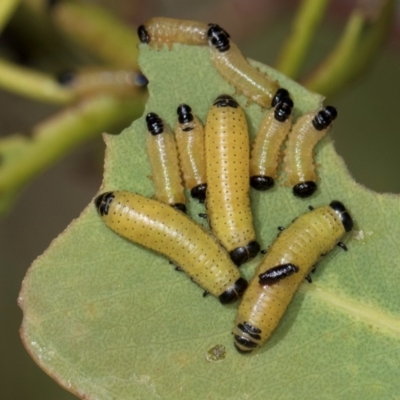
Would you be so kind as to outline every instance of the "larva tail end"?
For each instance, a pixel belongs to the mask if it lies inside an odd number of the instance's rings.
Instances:
[[[171,206],[176,209],[184,213],[186,213],[187,209],[185,205],[186,204],[180,203],[174,203],[176,204],[172,204]]]
[[[257,343],[252,341],[248,338],[244,337],[245,336],[234,335],[234,344],[237,351],[242,354],[247,354],[254,350],[254,349],[258,347]]]
[[[247,289],[248,283],[244,278],[239,278],[234,284],[219,296],[219,300],[221,304],[229,304],[234,302],[241,297],[246,289]]]
[[[237,342],[234,342],[234,346],[237,351],[241,354],[248,354],[252,352],[252,349],[245,350],[239,347],[236,343]]]
[[[353,228],[353,220],[349,213],[343,204],[339,201],[334,200],[330,203],[330,207],[337,213],[339,214],[341,220],[346,232],[350,232]]]
[[[260,246],[258,242],[256,241],[250,241],[246,246],[242,246],[235,249],[230,252],[229,254],[233,262],[238,266],[250,260],[256,256],[260,250]]]
[[[106,192],[101,194],[96,198],[94,202],[97,210],[98,212],[101,216],[106,215],[108,214],[109,208],[110,205],[115,196],[113,192]]]
[[[206,183],[195,186],[191,190],[191,196],[194,198],[198,199],[200,203],[204,203],[204,202],[206,198],[206,193],[207,185]]]
[[[317,184],[315,182],[311,181],[305,181],[307,182],[302,182],[298,184],[293,187],[293,193],[296,197],[305,198],[309,197],[315,192],[317,188]]]
[[[144,25],[140,25],[137,31],[140,42],[143,43],[149,44],[150,40],[150,37]]]
[[[273,187],[274,185],[274,180],[272,177],[266,176],[253,176],[251,177],[250,178],[250,185],[255,189],[261,191],[265,191]]]

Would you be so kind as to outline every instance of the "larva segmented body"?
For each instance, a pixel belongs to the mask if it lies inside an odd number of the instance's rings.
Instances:
[[[299,217],[287,228],[282,231],[272,244],[258,267],[240,304],[233,331],[235,348],[240,352],[249,352],[262,345],[270,336],[275,329],[298,288],[321,257],[333,249],[346,232],[351,231],[353,226],[352,218],[342,203],[334,200],[330,205],[315,209]]]
[[[286,143],[284,162],[284,171],[286,172],[288,184],[293,187],[293,194],[298,197],[305,198],[311,196],[315,191],[317,187],[317,176],[313,159],[313,151],[316,145],[326,134],[330,125],[337,115],[336,109],[330,105],[325,108],[317,112],[306,114],[299,118],[293,126]]]
[[[279,88],[279,84],[274,80],[250,65],[237,46],[229,40],[229,35],[216,24],[210,26],[208,33],[208,38],[211,50],[211,59],[214,66],[220,75],[233,86],[235,87],[237,91],[245,96],[251,101],[255,102],[265,108],[270,107],[274,96]]]
[[[59,74],[57,77],[58,82],[64,86],[71,88],[73,90],[80,96],[92,95],[96,93],[111,93],[131,95],[138,91],[146,86],[148,82],[144,75],[135,71],[124,70],[120,69],[112,70],[88,68],[77,71],[65,71]]]
[[[227,95],[221,95],[215,101],[208,113],[205,129],[206,166],[207,178],[207,199],[206,203],[208,218],[212,230],[227,250],[235,264],[239,265],[251,259],[259,252],[260,248],[255,235],[249,195],[249,142],[246,118],[242,109],[232,97]]]
[[[156,46],[159,50],[165,43],[171,50],[173,43],[179,43],[191,45],[207,45],[207,35],[208,25],[197,21],[183,20],[161,17],[156,17],[149,20],[145,24],[138,27],[138,32],[139,38],[142,43],[146,43],[152,46]]]
[[[219,299],[222,304],[230,303],[238,299],[243,293],[247,286],[247,282],[240,275],[238,270],[231,261],[228,255],[222,248],[214,237],[206,232],[204,228],[182,213],[163,203],[136,194],[123,191],[101,193],[94,201],[99,214],[103,221],[108,227],[121,236],[133,242],[162,254],[171,260],[190,276],[201,287]]]
[[[150,113],[146,115],[147,131],[147,151],[152,170],[152,177],[155,188],[155,198],[160,201],[168,204],[184,212],[186,211],[184,190],[181,180],[178,155],[175,139],[173,134],[169,128],[156,113]]]
[[[185,187],[191,191],[191,196],[198,199],[202,204],[205,200],[207,184],[206,183],[206,172],[204,142],[204,129],[197,117],[193,115],[191,108],[187,104],[182,104],[177,107],[178,121],[175,131],[175,135],[179,154],[179,158]]]
[[[288,91],[284,89],[279,89],[272,103],[273,108],[267,112],[262,121],[256,137],[253,144],[250,161],[250,183],[252,187],[258,190],[263,191],[267,190],[273,186],[277,171],[279,158],[279,154],[282,144],[289,132],[292,125],[291,114],[294,102],[290,99]]]

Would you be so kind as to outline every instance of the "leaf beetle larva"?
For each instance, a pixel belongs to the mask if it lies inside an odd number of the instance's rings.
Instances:
[[[250,352],[264,343],[275,329],[298,288],[321,257],[333,249],[335,245],[340,244],[342,248],[347,249],[343,243],[339,242],[342,237],[353,228],[352,218],[342,203],[338,201],[332,201],[330,205],[317,208],[296,218],[290,226],[282,231],[271,245],[258,267],[240,304],[234,326],[233,333],[235,346],[239,352]]]
[[[233,86],[235,87],[237,91],[245,96],[251,101],[255,102],[265,108],[270,107],[274,96],[279,88],[279,84],[268,76],[249,64],[236,45],[229,40],[229,36],[222,28],[215,24],[211,24],[207,34],[211,51],[211,59],[214,66],[220,75]]]
[[[317,188],[317,177],[313,160],[313,151],[316,145],[326,134],[330,125],[337,116],[337,112],[335,108],[331,106],[326,106],[325,108],[316,112],[306,114],[300,117],[293,126],[286,143],[284,162],[284,170],[287,176],[288,184],[293,187],[293,194],[298,197],[303,198],[311,196]]]
[[[114,191],[100,194],[95,200],[96,209],[104,223],[117,234],[142,246],[155,251],[165,256],[184,271],[200,286],[213,295],[217,297],[222,304],[232,303],[242,295],[247,286],[247,281],[241,277],[239,272],[225,251],[218,243],[216,239],[201,226],[181,212],[159,201],[136,194],[123,191]]]
[[[202,204],[205,200],[207,184],[206,183],[206,172],[204,142],[204,130],[202,125],[196,116],[192,114],[192,110],[187,104],[180,104],[177,109],[178,118],[178,122],[175,129],[175,136],[177,144],[181,169],[185,187],[191,192],[191,196],[198,199]]]
[[[236,265],[240,265],[256,256],[260,249],[254,232],[252,212],[250,207],[249,158],[249,139],[246,118],[242,109],[236,101],[230,95],[220,95],[214,102],[208,113],[205,128],[206,167],[207,179],[207,198],[206,202],[208,219],[212,230],[227,250]]]
[[[291,114],[293,106],[293,102],[289,96],[289,92],[285,89],[279,89],[272,103],[273,108],[267,112],[262,121],[256,137],[253,144],[250,161],[250,183],[252,187],[258,190],[263,191],[267,190],[273,186],[277,171],[279,159],[279,155],[282,144],[289,132],[292,125]]]
[[[180,210],[186,213],[186,200],[181,180],[177,148],[174,136],[170,129],[156,113],[148,113],[146,117],[147,131],[147,151],[152,170],[152,178],[155,188],[155,198]]]

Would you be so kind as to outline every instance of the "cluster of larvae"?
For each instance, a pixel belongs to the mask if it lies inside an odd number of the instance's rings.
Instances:
[[[329,205],[313,209],[294,220],[292,224],[278,235],[259,264],[249,284],[241,275],[238,266],[254,258],[260,250],[253,224],[249,193],[251,186],[259,190],[266,190],[273,186],[277,174],[279,155],[283,142],[287,137],[284,161],[284,169],[296,196],[309,197],[316,189],[316,178],[312,156],[313,147],[325,133],[336,116],[336,111],[332,106],[301,116],[292,127],[291,116],[293,103],[287,90],[279,87],[278,83],[251,66],[229,38],[229,34],[217,25],[161,18],[153,18],[138,29],[140,41],[159,48],[164,44],[182,43],[193,45],[210,45],[212,62],[223,77],[250,100],[270,109],[265,115],[250,153],[248,128],[244,111],[233,97],[225,94],[218,96],[209,109],[204,128],[187,103],[177,106],[177,122],[174,134],[158,114],[151,112],[146,115],[147,134],[147,148],[155,190],[154,200],[123,191],[113,191],[100,194],[95,201],[96,208],[106,225],[121,236],[165,256],[207,292],[219,298],[222,304],[232,303],[243,296],[233,330],[235,347],[240,352],[249,352],[262,345],[276,327],[300,284],[306,279],[318,260],[337,244],[346,249],[340,239],[353,228],[352,218],[341,201],[332,201]],[[184,188],[190,191],[192,197],[205,204],[211,232],[186,215],[186,200]]]

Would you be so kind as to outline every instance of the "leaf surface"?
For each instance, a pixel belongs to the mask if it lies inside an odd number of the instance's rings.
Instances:
[[[344,398],[383,399],[396,397],[400,391],[398,372],[400,361],[399,281],[400,225],[398,196],[374,193],[354,182],[342,161],[335,152],[331,138],[327,137],[317,146],[316,155],[320,180],[318,193],[304,201],[292,196],[291,189],[280,184],[267,193],[251,192],[256,231],[262,247],[266,248],[276,235],[278,226],[287,226],[293,218],[307,210],[308,205],[318,206],[327,204],[334,199],[342,201],[350,211],[356,223],[356,234],[347,239],[348,253],[336,249],[320,262],[312,284],[304,283],[269,341],[256,353],[245,357],[234,350],[231,332],[237,305],[223,306],[211,296],[202,299],[202,291],[182,273],[177,273],[165,258],[120,238],[102,223],[92,202],[30,267],[22,286],[19,302],[24,314],[21,333],[24,344],[36,362],[65,388],[85,399],[265,399],[340,399]],[[141,44],[140,65],[149,82],[150,95],[145,112],[156,112],[173,128],[176,122],[175,109],[181,103],[188,103],[203,122],[213,100],[222,93],[233,94],[244,107],[253,138],[264,112],[255,104],[247,105],[244,97],[234,95],[235,90],[221,78],[211,65],[207,48],[177,45],[171,50],[151,50]],[[145,122],[143,116],[117,136],[104,135],[107,146],[103,190],[122,189],[153,196],[150,168],[145,151]],[[322,98],[260,63],[253,64],[275,78],[290,91],[295,104],[296,116],[320,107]],[[260,260],[260,256],[240,269],[248,279]],[[191,201],[188,212],[194,219],[205,207]]]

